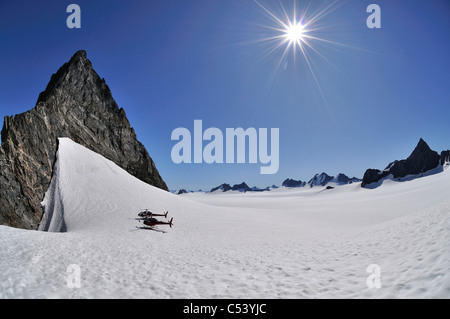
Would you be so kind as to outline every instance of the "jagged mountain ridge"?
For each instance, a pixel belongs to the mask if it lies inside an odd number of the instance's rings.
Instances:
[[[391,176],[395,179],[400,180],[408,176],[420,176],[432,170],[444,165],[450,161],[450,150],[444,151],[439,155],[436,151],[432,150],[424,140],[420,138],[419,142],[411,154],[407,159],[399,160],[390,163],[383,171],[376,169],[368,169],[364,175],[361,186],[363,187],[367,187],[372,184],[373,185]]]
[[[282,182],[282,186],[291,188],[302,187],[309,185],[309,187],[320,186],[326,186],[331,183],[338,185],[343,185],[360,182],[361,180],[355,177],[350,178],[346,175],[341,173],[336,176],[331,176],[323,172],[321,174],[317,174],[307,182],[299,180],[289,179],[289,178]]]
[[[123,108],[118,107],[107,84],[94,70],[84,51],[80,50],[52,76],[46,88],[39,96],[35,107],[29,111],[13,116],[6,116],[1,134],[0,161],[0,224],[27,229],[36,229],[42,217],[41,202],[50,183],[59,137],[67,137],[111,160],[134,176],[145,182],[165,190],[169,190],[144,146],[138,141],[134,130],[130,125]]]
[[[322,174],[317,174],[307,183],[300,180],[286,179],[282,184],[283,187],[293,188],[304,187],[308,184],[310,187],[319,186],[326,186],[331,183],[335,185],[344,185],[362,181],[356,177],[350,178],[343,174],[339,174],[336,176],[330,176],[325,173],[320,173]],[[279,188],[274,185],[263,188],[259,188],[255,186],[250,188],[245,182],[232,186],[228,183],[224,183],[219,186],[215,187],[210,190],[211,194],[213,192],[219,191],[225,192],[234,190],[241,192],[253,192],[268,191],[272,189]]]
[[[219,186],[215,187],[210,190],[211,193],[219,190],[223,192],[232,191],[236,191],[243,192],[252,191],[254,188],[253,189],[248,186],[245,182],[242,182],[242,183],[231,186],[228,183],[224,183]]]
[[[232,188],[229,184],[225,183],[224,183],[219,186],[215,187],[210,190],[210,192],[214,192],[220,189],[223,193],[224,192],[231,190]]]
[[[242,183],[231,186],[227,183],[224,183],[216,187],[212,188],[209,192],[212,193],[220,190],[222,192],[232,191],[247,192],[257,192],[269,190],[273,188],[278,188],[275,185],[269,186],[263,189],[259,188],[255,186],[250,188],[245,182],[242,182]]]

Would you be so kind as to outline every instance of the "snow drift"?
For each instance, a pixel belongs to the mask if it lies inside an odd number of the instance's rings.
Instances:
[[[316,188],[280,189],[262,193],[221,193],[207,194],[195,193],[178,196],[143,183],[103,157],[63,137],[60,141],[52,182],[44,198],[45,212],[39,231],[28,231],[0,226],[0,240],[3,245],[0,254],[0,298],[388,298],[450,298],[450,203],[448,197],[450,171],[402,183],[385,181],[382,187],[372,190],[364,189],[357,183],[330,190]],[[159,213],[169,210],[169,217],[174,217],[174,228],[160,227],[159,231],[142,230],[136,214],[147,208]],[[377,264],[381,271],[381,288],[374,289],[367,286],[368,266]],[[70,288],[67,283],[71,264],[80,267],[81,288]]]

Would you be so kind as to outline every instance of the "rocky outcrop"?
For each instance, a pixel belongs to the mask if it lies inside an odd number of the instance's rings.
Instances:
[[[242,192],[252,191],[252,189],[244,182],[240,183],[242,184],[236,184],[230,189],[232,190]]]
[[[396,179],[405,177],[409,175],[416,175],[424,173],[437,167],[442,160],[440,155],[436,152],[430,149],[427,143],[421,138],[415,149],[407,159],[392,162],[382,171],[375,169],[369,169],[365,172],[361,186],[365,187],[370,184],[376,183],[391,175]]]
[[[450,150],[445,150],[447,151],[442,151],[441,153],[440,164],[443,166],[450,163]]]
[[[168,190],[155,165],[145,148],[137,139],[134,129],[130,125],[124,110],[117,105],[105,80],[100,78],[93,68],[84,51],[79,51],[52,76],[45,91],[40,94],[35,107],[29,111],[13,116],[6,116],[1,134],[0,163],[0,224],[28,229],[36,229],[41,219],[43,212],[41,202],[50,183],[59,137],[68,137],[74,141],[111,160],[134,176],[147,183],[163,189]]]
[[[283,187],[295,188],[296,187],[304,187],[306,184],[307,183],[300,180],[296,180],[292,179],[287,178],[289,179],[284,180],[282,184]]]
[[[361,179],[354,177],[351,178],[344,174],[341,173],[337,175],[333,180],[334,181],[339,185],[343,185],[355,183],[361,182]]]
[[[321,174],[317,174],[307,183],[311,186],[309,187],[320,186],[324,186],[334,179],[334,177],[322,172]]]
[[[215,187],[210,190],[211,193],[216,191],[218,190],[222,190],[220,191],[225,192],[231,190],[232,188],[229,184],[225,183],[224,183],[219,186]]]

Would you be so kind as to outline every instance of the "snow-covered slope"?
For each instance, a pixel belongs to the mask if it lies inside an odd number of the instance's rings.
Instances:
[[[385,181],[382,187],[372,190],[361,188],[359,183],[328,190],[318,189],[277,189],[270,192],[254,193],[188,194],[178,196],[143,183],[101,156],[67,139],[60,139],[58,154],[51,186],[45,196],[45,216],[40,227],[53,232],[21,230],[0,226],[0,298],[52,298],[56,297],[69,298],[300,298],[450,298],[450,202],[447,195],[450,184],[450,171],[402,183]],[[142,226],[135,218],[145,207],[159,213],[169,210],[169,217],[174,217],[174,228],[160,226],[158,231],[138,229]],[[369,288],[367,267],[377,264],[381,272],[381,289]],[[71,288],[66,284],[71,275],[72,264],[80,268],[80,288]]]
[[[39,230],[54,232],[66,231],[70,232],[77,231],[91,231],[106,230],[110,232],[117,228],[123,229],[123,216],[136,217],[129,213],[149,208],[162,211],[165,207],[160,205],[165,202],[175,201],[173,195],[142,182],[130,175],[112,162],[74,142],[67,138],[60,138],[58,153],[51,184],[42,203],[45,207],[45,212],[39,226]]]

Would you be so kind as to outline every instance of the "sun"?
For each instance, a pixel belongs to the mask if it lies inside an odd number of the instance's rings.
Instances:
[[[268,18],[267,24],[259,25],[268,31],[267,37],[260,38],[257,42],[266,42],[268,55],[278,52],[282,52],[279,61],[278,66],[282,66],[289,56],[293,56],[295,66],[296,56],[299,54],[302,58],[311,72],[315,76],[312,66],[312,60],[315,55],[329,62],[323,54],[318,50],[325,45],[341,45],[337,42],[332,40],[326,39],[321,36],[322,31],[327,27],[326,23],[318,23],[337,8],[336,4],[339,0],[331,0],[328,4],[318,7],[313,13],[309,5],[301,9],[297,5],[297,0],[293,0],[293,8],[287,11],[281,0],[279,3],[281,10],[275,11],[270,9],[259,2],[261,0],[253,0],[262,14]],[[323,44],[318,46],[319,43]]]
[[[335,39],[326,38],[327,32],[333,25],[324,18],[342,6],[343,2],[339,0],[325,0],[321,1],[307,0],[302,0],[300,7],[298,4],[299,0],[253,0],[256,10],[266,18],[265,22],[256,24],[262,33],[254,43],[263,43],[260,57],[264,58],[280,54],[274,69],[274,74],[280,71],[285,72],[289,66],[295,70],[309,70],[309,72],[297,72],[299,75],[303,76],[309,73],[316,84],[319,93],[333,120],[337,126],[332,110],[327,100],[318,75],[318,65],[321,60],[327,63],[334,68],[337,68],[327,57],[325,50],[329,47],[338,46],[345,48],[357,49],[358,48],[340,42]],[[286,8],[285,3],[293,3],[292,8]]]
[[[286,27],[284,36],[285,36],[286,41],[287,41],[292,45],[301,45],[301,43],[305,41],[307,30],[303,24],[299,22],[295,23],[291,24],[291,23]]]

